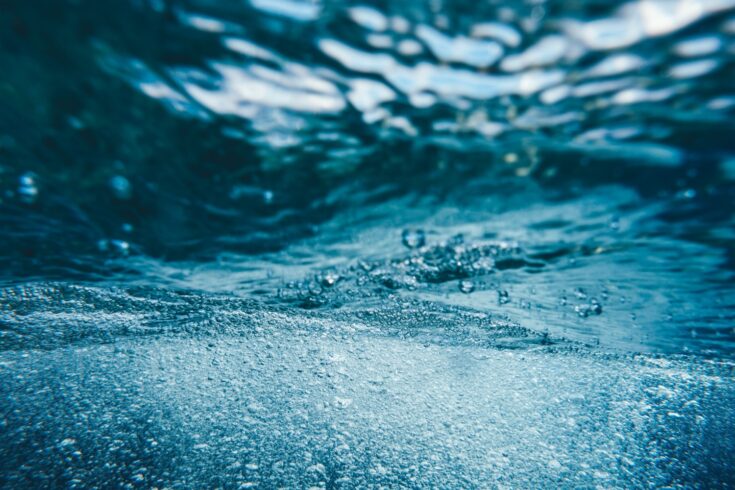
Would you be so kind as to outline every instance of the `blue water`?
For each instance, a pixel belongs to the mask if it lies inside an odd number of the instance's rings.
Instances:
[[[0,454],[0,488],[728,488],[734,485],[735,404],[735,0],[382,1],[280,0],[0,0]]]

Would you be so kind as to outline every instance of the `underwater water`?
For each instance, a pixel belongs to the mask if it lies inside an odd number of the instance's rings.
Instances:
[[[735,488],[735,0],[398,0],[0,0],[0,488]]]

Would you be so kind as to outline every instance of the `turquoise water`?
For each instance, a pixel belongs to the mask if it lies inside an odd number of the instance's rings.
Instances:
[[[0,486],[10,488],[650,488],[728,488],[733,485],[735,309],[735,121],[735,2],[729,0],[364,2],[275,0],[0,1],[0,376]]]

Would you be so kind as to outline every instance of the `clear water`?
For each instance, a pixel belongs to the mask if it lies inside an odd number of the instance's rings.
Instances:
[[[182,0],[0,1],[0,390],[0,487],[136,488],[557,488],[732,487],[735,444],[735,232],[735,0],[416,1]]]

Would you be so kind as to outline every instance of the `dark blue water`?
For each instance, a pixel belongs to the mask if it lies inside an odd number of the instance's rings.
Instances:
[[[384,1],[280,0],[0,0],[0,401],[0,486],[10,488],[724,488],[734,485],[735,413],[735,0]]]

